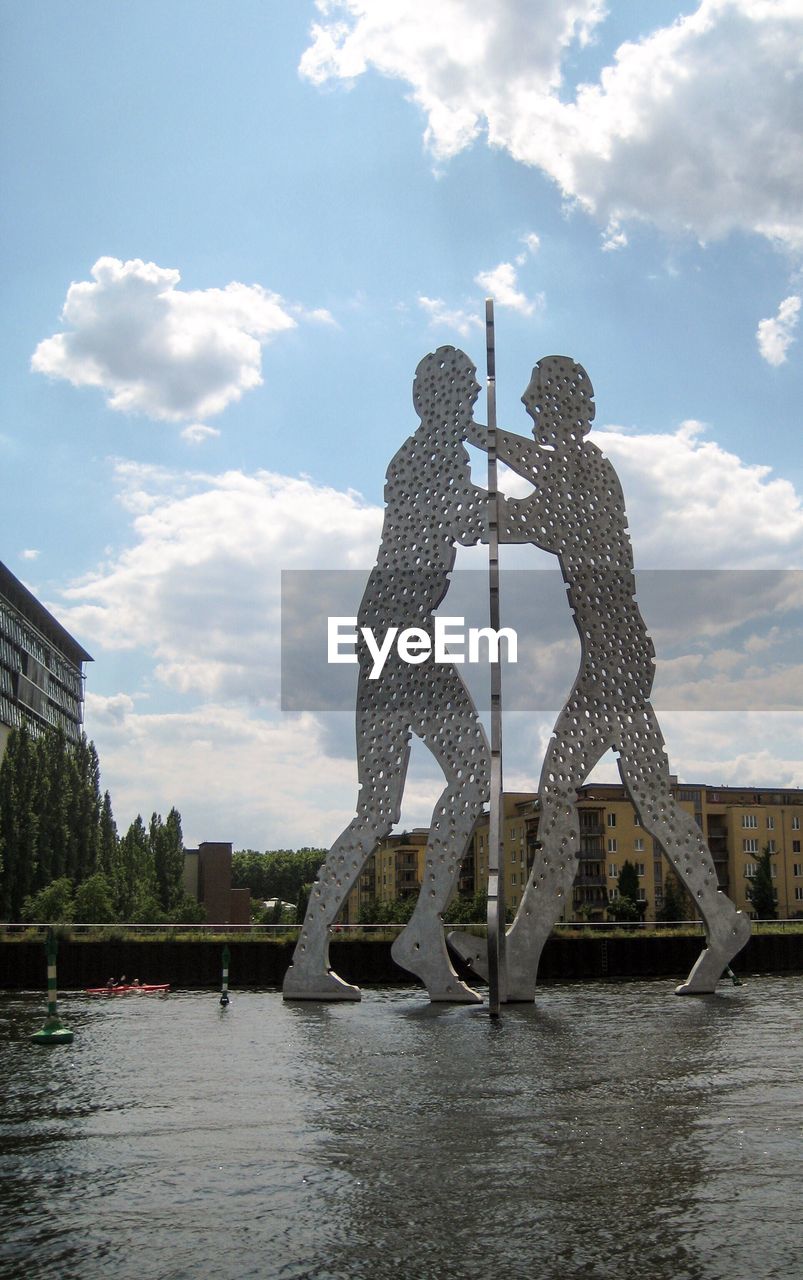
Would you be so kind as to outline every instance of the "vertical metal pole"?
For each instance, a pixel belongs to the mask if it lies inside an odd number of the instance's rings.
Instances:
[[[501,665],[497,662],[490,667],[491,703],[491,770],[489,818],[487,926],[488,948],[489,1012],[491,1017],[499,1017],[500,1004],[505,998],[505,920],[502,822],[503,802],[501,697]],[[497,464],[496,445],[496,394],[494,312],[493,299],[486,300],[487,414],[489,521],[489,615],[490,627],[498,631],[500,627]]]
[[[73,1032],[62,1025],[57,1012],[57,977],[56,964],[58,943],[53,930],[48,929],[45,945],[47,961],[48,1011],[45,1023],[41,1030],[29,1037],[32,1042],[40,1044],[70,1044],[73,1039]]]
[[[228,991],[228,986],[230,959],[230,951],[228,945],[224,945],[222,956],[222,986],[220,1000],[220,1005],[224,1007],[228,1006],[230,1002]]]

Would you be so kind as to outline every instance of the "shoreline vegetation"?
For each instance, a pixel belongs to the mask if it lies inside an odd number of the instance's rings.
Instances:
[[[229,988],[280,987],[292,958],[298,929],[288,926],[228,928],[141,929],[110,926],[87,929],[72,925],[54,931],[58,937],[58,989],[78,992],[107,983],[109,973],[135,975],[144,983],[169,983],[172,990],[220,987],[225,953]],[[543,951],[538,981],[669,978],[684,978],[699,955],[704,941],[702,930],[688,921],[676,927],[606,926],[579,924],[554,930]],[[394,963],[390,949],[399,927],[353,926],[334,930],[330,945],[330,964],[345,981],[361,986],[415,984],[417,980]],[[746,947],[731,962],[735,982],[750,974],[773,973],[803,974],[803,920],[760,923]],[[19,932],[0,934],[0,991],[43,991],[46,974],[45,929],[20,928]],[[471,985],[483,985],[456,959],[455,970]],[[732,976],[725,973],[721,985],[728,986]]]
[[[61,942],[153,942],[168,941],[219,943],[238,941],[295,944],[301,926],[286,924],[211,925],[187,924],[118,924],[98,925],[84,922],[0,924],[0,944],[8,943],[44,941],[50,929]],[[577,937],[604,939],[631,938],[705,937],[701,921],[654,922],[636,923],[575,921],[558,923],[553,930],[554,937]],[[332,934],[333,941],[363,940],[392,941],[405,925],[390,922],[375,924],[360,923],[335,925]],[[783,934],[803,934],[803,919],[752,921],[752,936]],[[449,924],[446,930],[463,929],[477,936],[485,936],[485,925],[472,923],[465,925]]]

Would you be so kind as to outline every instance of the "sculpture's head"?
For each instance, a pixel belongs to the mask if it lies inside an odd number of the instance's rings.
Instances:
[[[462,350],[449,346],[442,346],[422,359],[417,367],[413,387],[413,402],[421,421],[433,426],[439,426],[459,439],[464,438],[467,426],[472,416],[473,406],[481,389],[476,377],[476,367]]]
[[[540,444],[555,446],[580,443],[589,430],[595,416],[594,391],[589,376],[581,365],[566,356],[548,356],[539,361],[533,370],[530,382],[522,397],[522,401],[533,420],[533,435]]]

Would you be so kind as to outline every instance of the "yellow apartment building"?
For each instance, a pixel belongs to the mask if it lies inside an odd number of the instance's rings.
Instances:
[[[716,866],[720,886],[741,910],[754,914],[746,895],[759,855],[769,844],[778,918],[803,917],[803,789],[716,787],[673,783],[673,794],[704,832]],[[635,866],[639,880],[639,897],[645,904],[645,920],[653,920],[663,904],[670,864],[641,824],[623,786],[616,784],[588,784],[578,791],[580,854],[572,899],[563,918],[605,920],[607,905],[616,897],[618,877],[626,860]],[[385,901],[417,893],[423,881],[428,830],[422,828],[389,837],[368,862],[348,901],[345,920],[356,922],[361,904],[370,899]],[[504,793],[503,858],[506,906],[516,910],[536,853],[538,834],[538,806],[536,793]],[[488,815],[478,822],[461,873],[458,892],[469,897],[488,883]]]

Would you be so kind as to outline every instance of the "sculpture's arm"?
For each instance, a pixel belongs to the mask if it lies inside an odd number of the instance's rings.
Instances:
[[[535,484],[541,460],[539,448],[532,439],[515,433],[497,429],[495,434],[497,460],[506,465]],[[466,442],[487,452],[488,446],[487,426],[472,422],[466,434]]]

